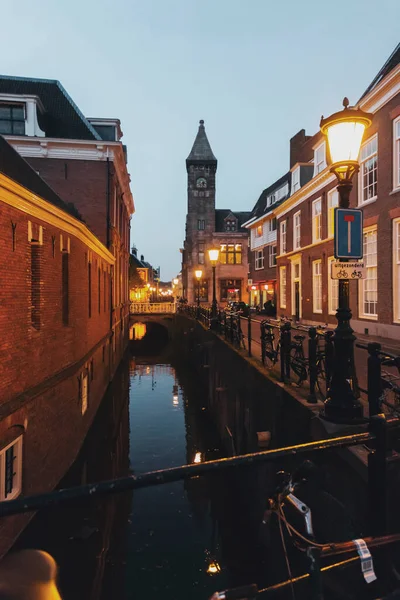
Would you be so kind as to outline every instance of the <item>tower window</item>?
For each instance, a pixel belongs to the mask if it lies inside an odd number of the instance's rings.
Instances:
[[[205,220],[203,219],[199,219],[198,222],[198,227],[197,225],[198,230],[205,230]]]

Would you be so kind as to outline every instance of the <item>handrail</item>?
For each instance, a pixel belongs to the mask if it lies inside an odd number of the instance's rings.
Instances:
[[[31,496],[18,498],[14,500],[0,502],[0,517],[37,510],[52,505],[64,503],[78,499],[93,498],[102,495],[133,490],[192,478],[236,466],[256,464],[263,461],[274,460],[288,455],[293,456],[307,452],[335,448],[349,447],[367,442],[376,439],[375,433],[363,432],[328,439],[305,443],[287,447],[208,461],[200,464],[195,463],[141,474],[136,476],[131,476],[44,493]]]
[[[176,303],[163,302],[155,303],[139,303],[131,302],[130,305],[130,314],[155,314],[176,313]]]

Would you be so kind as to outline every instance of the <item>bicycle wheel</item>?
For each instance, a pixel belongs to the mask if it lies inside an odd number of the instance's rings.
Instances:
[[[290,366],[293,371],[297,376],[299,378],[297,384],[300,386],[307,378],[307,370],[305,365],[306,363],[303,351],[301,347],[296,344],[291,348],[290,353]]]
[[[327,393],[326,378],[326,372],[325,359],[321,358],[317,360],[316,369],[317,367],[317,376],[316,380],[317,388],[320,394],[325,401]]]
[[[266,341],[265,344],[265,366],[270,369],[274,366],[277,360],[276,359],[276,353],[273,346],[273,342],[271,341]]]

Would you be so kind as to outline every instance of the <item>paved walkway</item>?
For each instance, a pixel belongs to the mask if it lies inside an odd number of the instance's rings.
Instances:
[[[400,341],[392,339],[382,338],[371,336],[357,335],[356,344],[359,343],[367,345],[370,342],[377,342],[381,344],[382,350],[396,355],[400,355]],[[367,368],[368,352],[363,349],[355,347],[355,363],[359,386],[366,390],[367,388]],[[252,356],[261,360],[261,349],[260,338],[261,332],[259,323],[267,317],[261,315],[252,315],[251,326],[252,352]],[[308,326],[300,326],[298,333],[306,336],[303,344],[306,356],[307,355],[307,332]],[[242,330],[245,337],[245,344],[247,350],[248,348],[247,334],[248,332],[247,318],[242,318]],[[308,392],[308,382],[304,382],[301,392],[301,394],[306,396]],[[385,370],[389,372],[394,376],[399,376],[397,369],[384,367]],[[279,362],[274,368],[277,374],[281,371]],[[362,401],[367,402],[366,395],[362,393]],[[292,329],[292,337],[295,332]]]

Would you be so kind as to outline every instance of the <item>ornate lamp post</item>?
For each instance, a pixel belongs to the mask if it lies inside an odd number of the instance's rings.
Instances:
[[[216,319],[217,315],[217,310],[216,287],[216,266],[218,262],[219,256],[219,248],[212,248],[208,250],[209,258],[212,267],[213,277],[213,296],[211,308],[211,319]]]
[[[199,269],[195,271],[195,276],[197,280],[197,318],[201,317],[200,316],[200,283],[202,276],[202,271],[203,270]]]
[[[339,305],[336,315],[338,323],[334,336],[335,362],[332,377],[325,404],[324,415],[327,420],[340,423],[346,423],[363,416],[362,406],[354,392],[355,375],[354,368],[354,342],[355,338],[350,323],[352,315],[349,304],[349,280],[339,279]],[[359,169],[358,157],[362,139],[365,130],[371,123],[373,116],[355,108],[349,108],[349,102],[346,97],[343,102],[344,110],[338,112],[325,119],[321,118],[320,126],[322,133],[327,135],[332,164],[330,170],[336,175],[338,182],[339,208],[349,208],[350,198],[350,193],[353,187],[352,178]]]

